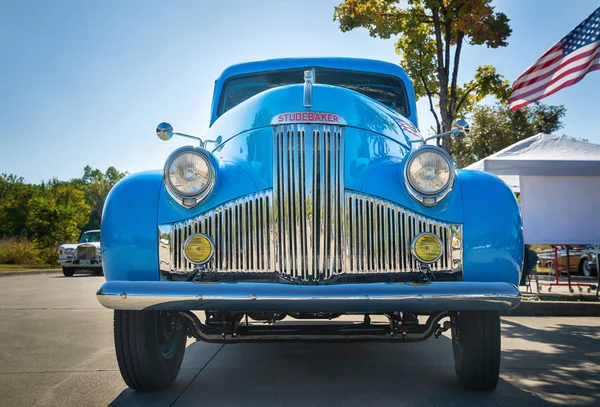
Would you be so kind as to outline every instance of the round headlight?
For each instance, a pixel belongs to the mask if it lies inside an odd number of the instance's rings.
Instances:
[[[408,161],[406,171],[406,177],[411,187],[419,193],[425,195],[436,195],[447,189],[452,184],[454,168],[450,159],[443,151],[433,147],[423,147],[416,152]]]
[[[206,153],[194,148],[186,148],[176,152],[167,160],[165,168],[165,179],[171,191],[176,194],[182,197],[196,197],[200,195],[204,192],[209,192],[214,183],[215,177],[215,171]]]

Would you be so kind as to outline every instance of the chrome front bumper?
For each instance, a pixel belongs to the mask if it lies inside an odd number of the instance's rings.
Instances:
[[[208,284],[185,282],[108,281],[97,292],[98,301],[106,308],[122,310],[185,310],[291,312],[373,313],[400,311],[423,311],[509,310],[518,306],[521,300],[521,293],[514,284],[498,282],[434,282],[426,284],[398,283],[347,284],[331,285],[300,285],[269,283],[220,283]]]

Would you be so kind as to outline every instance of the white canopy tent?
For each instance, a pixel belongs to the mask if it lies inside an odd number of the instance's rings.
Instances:
[[[514,192],[520,192],[520,201],[523,215],[525,243],[540,244],[596,244],[600,242],[600,145],[564,137],[545,134],[538,134],[508,147],[465,168],[467,169],[485,171],[496,175],[505,181]]]

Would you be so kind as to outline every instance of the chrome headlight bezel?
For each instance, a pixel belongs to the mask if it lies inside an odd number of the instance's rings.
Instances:
[[[214,188],[217,178],[217,173],[215,168],[214,159],[211,153],[204,149],[197,147],[187,146],[175,150],[166,160],[163,171],[163,181],[167,191],[172,198],[184,207],[191,208],[196,206],[205,200]],[[208,168],[208,182],[199,191],[192,193],[183,193],[175,188],[171,183],[169,172],[171,166],[175,160],[181,155],[190,153],[198,155],[204,160]]]
[[[434,206],[448,195],[451,191],[453,187],[455,179],[455,166],[453,161],[446,151],[438,147],[429,145],[425,145],[411,152],[406,162],[404,169],[404,180],[407,189],[413,198],[419,201],[426,206]],[[414,159],[425,152],[433,152],[439,154],[447,161],[449,168],[449,178],[446,185],[438,190],[427,193],[420,191],[412,185],[409,172],[411,164],[413,163]]]

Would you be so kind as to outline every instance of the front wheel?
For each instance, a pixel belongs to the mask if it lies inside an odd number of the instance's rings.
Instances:
[[[591,266],[589,259],[585,259],[581,261],[580,266],[580,273],[587,277],[591,277],[596,276],[596,268]]]
[[[157,311],[132,311],[114,310],[114,334],[117,359],[121,374],[125,382],[130,388],[140,391],[150,391],[164,389],[173,383],[179,372],[185,351],[186,339],[186,334],[178,320],[176,313]]]
[[[66,277],[72,277],[74,274],[75,269],[73,268],[68,268],[63,266],[62,268],[63,274]]]
[[[456,374],[462,387],[474,390],[491,390],[496,388],[499,376],[501,345],[501,339],[500,317],[498,311],[463,311],[456,314],[452,330],[452,339]]]

